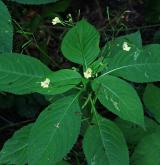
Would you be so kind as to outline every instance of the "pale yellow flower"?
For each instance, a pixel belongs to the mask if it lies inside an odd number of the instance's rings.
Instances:
[[[92,70],[93,69],[89,68],[84,72],[84,77],[87,79],[92,77]]]
[[[130,48],[127,42],[124,42],[122,48],[123,46],[123,50],[126,51],[130,51],[131,47]]]
[[[48,88],[50,83],[50,79],[48,78],[45,79],[45,80],[41,82],[41,87],[44,88]]]
[[[59,18],[60,17],[54,17],[56,18],[52,19],[52,24],[55,25],[62,22],[61,21]]]

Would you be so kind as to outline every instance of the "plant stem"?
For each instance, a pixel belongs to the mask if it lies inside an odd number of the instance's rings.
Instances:
[[[82,106],[82,109],[84,109],[88,103],[92,95],[90,92],[85,102]]]

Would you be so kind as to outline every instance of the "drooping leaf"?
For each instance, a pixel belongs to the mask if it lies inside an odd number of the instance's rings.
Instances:
[[[143,101],[145,105],[151,113],[155,119],[159,122],[160,122],[160,88],[152,84],[151,84],[147,85],[147,86],[144,93],[143,100]]]
[[[64,156],[68,153],[73,146],[76,141],[77,138],[80,131],[80,125],[81,121],[80,108],[77,99],[78,95],[74,96],[69,96],[61,99],[52,104],[45,110],[41,113],[34,125],[34,126],[31,131],[29,143],[28,158],[29,156],[29,165],[37,165],[42,164],[49,165],[57,163],[62,160]]]
[[[3,53],[0,57],[0,90],[3,91],[12,93],[17,94],[26,94],[36,92],[43,94],[55,94],[62,93],[72,88],[81,81],[81,77],[79,73],[73,70],[66,69],[55,72],[53,72],[38,60],[32,57],[27,56],[19,54],[13,54]],[[41,83],[45,82],[47,78],[50,81],[48,87],[44,88]]]
[[[99,116],[97,116],[97,117],[93,123],[88,129],[85,135],[83,142],[83,148],[87,161],[89,165],[115,165],[129,165],[129,159],[127,147],[123,135],[118,127],[112,122]]]
[[[98,55],[100,50],[99,47],[99,38],[100,38],[99,34],[95,28],[86,21],[85,20],[81,20],[66,34],[62,42],[61,48],[62,50],[63,55],[69,60],[76,63],[81,64],[83,64],[84,68],[87,69],[88,65],[94,61]]]
[[[144,126],[144,118],[142,105],[140,100],[135,90],[126,82],[116,77],[108,75],[105,75],[94,80],[92,86],[100,102],[110,111],[117,115],[121,118],[125,120],[133,122],[139,125]]]
[[[102,76],[109,74],[113,74],[114,75],[119,76],[130,81],[141,83],[146,82],[160,81],[160,74],[157,74],[158,69],[159,71],[160,65],[160,53],[159,55],[160,49],[160,45],[156,44],[152,44],[144,47],[143,50],[137,48],[137,50],[133,49],[135,50],[131,53],[125,54],[120,52],[119,54],[117,51],[117,53],[109,62],[105,72]],[[130,51],[132,51],[132,46],[131,49]]]
[[[24,127],[17,131],[15,133],[4,145],[0,153],[0,164],[10,164],[23,165],[27,163],[27,155],[28,139],[29,135],[32,125],[33,124],[29,124],[29,125]]]
[[[160,156],[159,158],[160,150],[160,145],[159,141],[160,137],[160,129],[159,131],[149,135],[145,136],[140,142],[135,149],[135,150],[131,158],[131,165],[156,165],[160,164]]]
[[[134,145],[138,145],[137,144],[143,137],[152,133],[156,130],[160,128],[158,124],[154,121],[146,117],[144,118],[145,124],[145,128],[146,128],[145,130],[140,127],[137,125],[133,123],[123,120],[119,118],[115,118],[117,119],[114,121],[121,130],[122,131],[125,138],[128,144]]]
[[[57,0],[11,0],[9,1],[14,1],[18,3],[32,5],[37,5],[51,3],[59,1]]]
[[[7,8],[1,0],[0,3],[0,12],[1,10],[0,15],[0,53],[7,52],[12,52],[12,47],[13,33],[13,29],[12,24],[11,17],[9,13]]]

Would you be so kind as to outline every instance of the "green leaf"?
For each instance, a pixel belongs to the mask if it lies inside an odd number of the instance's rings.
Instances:
[[[42,88],[38,89],[37,92],[45,94],[53,94],[51,95],[59,94],[63,93],[69,90],[70,89],[71,89],[81,82],[81,76],[77,71],[73,70],[65,69],[61,69],[63,70],[60,70],[56,72],[54,72],[47,76],[50,80],[51,81],[48,89]]]
[[[145,130],[140,127],[137,125],[133,123],[123,120],[119,118],[115,118],[117,119],[114,121],[121,130],[123,133],[128,144],[134,145],[138,145],[136,144],[145,136],[154,132],[155,132],[155,130],[160,128],[158,124],[154,121],[146,117],[144,118],[145,124],[145,128],[146,128]]]
[[[80,125],[81,121],[80,108],[77,99],[78,95],[74,96],[69,96],[59,100],[52,104],[45,110],[41,113],[31,131],[29,143],[28,158],[29,156],[29,165],[37,165],[42,164],[49,165],[57,163],[62,160],[65,155],[70,151],[76,141],[77,138],[80,131]]]
[[[23,165],[27,163],[27,155],[28,139],[29,135],[32,125],[33,124],[29,124],[29,125],[22,128],[14,133],[14,134],[4,145],[0,153],[0,164],[10,164]]]
[[[81,81],[81,77],[79,73],[73,70],[66,69],[55,72],[53,72],[42,63],[38,60],[32,57],[27,56],[19,54],[15,54],[3,53],[0,57],[0,90],[3,91],[12,93],[17,94],[26,94],[36,92],[43,94],[57,94],[65,92],[70,89],[74,87],[76,85]],[[49,83],[48,87],[44,88],[45,87],[41,84],[47,80],[45,79],[49,79]]]
[[[135,149],[135,150],[131,158],[131,165],[156,165],[160,164],[160,156],[159,158],[160,150],[160,141],[159,143],[160,135],[160,131],[159,131],[155,133],[154,133],[143,138]]]
[[[102,62],[102,58],[100,58],[96,60],[88,67],[92,69],[92,74],[93,76],[99,73],[100,72],[102,72],[106,67],[106,65]]]
[[[12,47],[13,33],[13,29],[12,24],[11,17],[9,13],[7,8],[1,0],[0,3],[0,12],[1,10],[0,15],[0,53],[5,52],[12,52]]]
[[[33,5],[37,5],[51,3],[59,1],[57,0],[9,0],[12,1],[23,4]]]
[[[144,103],[147,108],[151,113],[155,119],[159,122],[160,122],[160,88],[152,84],[151,84],[147,85],[147,86],[144,93],[143,100]]]
[[[54,95],[45,95],[45,98],[48,102],[53,103],[59,99],[67,97],[69,95],[74,95],[78,93],[79,91],[79,89],[72,89],[68,91],[60,94]]]
[[[17,54],[3,53],[0,57],[0,77],[1,81],[0,82],[0,90],[2,91],[9,92],[17,94],[24,94],[31,93],[36,90],[34,89],[41,88],[40,83],[41,81],[45,81],[44,80],[48,74],[52,73],[47,67],[38,60],[32,57],[27,56],[19,54]]]
[[[69,60],[76,63],[81,64],[83,64],[84,68],[87,69],[88,65],[92,63],[96,58],[98,55],[100,50],[99,47],[99,41],[100,37],[99,34],[95,28],[86,21],[85,20],[81,20],[66,34],[62,42],[61,48],[62,50],[63,55]]]
[[[69,163],[65,161],[61,161],[61,162],[55,164],[58,165],[71,165]]]
[[[99,116],[97,116],[93,124],[88,129],[85,135],[83,142],[83,148],[87,161],[89,165],[115,165],[129,165],[129,159],[127,147],[123,135],[120,130],[114,123],[109,120],[106,119]]]
[[[131,46],[137,47],[137,48],[141,49],[142,47],[142,42],[141,35],[139,31],[137,31],[137,32],[122,36],[116,38],[106,43],[102,50],[102,56],[107,57],[113,57],[116,53],[117,55],[117,49],[119,53],[120,51],[127,54],[128,52],[126,51],[125,53],[122,48],[123,48],[123,43],[126,42]]]
[[[142,105],[140,100],[135,90],[129,84],[122,80],[113,76],[108,75],[104,75],[106,76],[100,77],[94,80],[92,86],[100,102],[110,111],[117,115],[121,118],[135,123],[139,125],[144,126],[144,118]]]
[[[128,54],[121,53],[121,51],[118,53],[109,61],[108,66],[106,69],[106,71],[102,76],[109,74],[113,74],[114,75],[119,76],[130,81],[141,83],[146,82],[160,81],[160,74],[157,74],[158,69],[159,71],[160,65],[160,53],[159,55],[160,49],[160,45],[156,44],[152,44],[152,45],[145,46],[143,50],[137,48],[137,50],[132,51],[132,46],[131,49],[131,53],[128,52]]]

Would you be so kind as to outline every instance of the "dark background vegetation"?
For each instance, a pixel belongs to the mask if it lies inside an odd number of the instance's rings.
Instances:
[[[63,58],[60,48],[61,41],[65,33],[70,27],[68,26],[63,26],[60,24],[53,26],[51,22],[54,17],[59,16],[62,20],[67,20],[67,16],[70,12],[73,18],[74,23],[82,18],[88,19],[87,20],[96,27],[101,34],[101,48],[109,40],[115,37],[140,30],[141,34],[142,34],[143,44],[154,43],[160,43],[160,0],[61,0],[58,2],[53,4],[37,6],[27,6],[5,1],[12,16],[14,28],[14,52],[26,54],[33,56],[39,59],[54,71],[63,68],[68,68],[75,65]],[[4,143],[17,129],[31,122],[35,121],[38,115],[48,104],[47,100],[42,96],[38,94],[34,94],[21,96],[17,96],[6,93],[0,93],[0,147],[2,147]],[[67,159],[71,159],[76,162],[84,162],[81,150],[81,141],[80,139]],[[140,95],[144,87],[137,85],[136,87],[139,91]],[[79,151],[76,151],[78,147]]]

